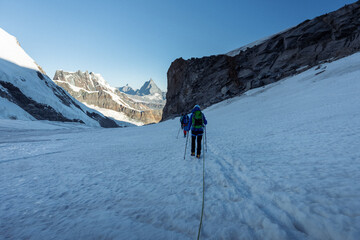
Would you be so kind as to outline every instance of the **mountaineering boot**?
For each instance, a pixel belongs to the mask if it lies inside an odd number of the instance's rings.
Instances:
[[[200,158],[200,154],[198,154],[197,153],[196,158]]]
[[[191,156],[195,156],[195,152],[193,152],[192,151]]]

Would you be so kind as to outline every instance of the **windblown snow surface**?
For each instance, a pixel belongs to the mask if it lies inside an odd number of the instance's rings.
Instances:
[[[349,57],[308,70],[300,74],[265,87],[252,90],[241,96],[212,106],[204,111],[208,120],[207,133],[207,151],[205,155],[205,199],[203,225],[200,239],[359,239],[360,233],[360,72],[360,53]],[[0,239],[196,239],[201,215],[203,159],[199,160],[190,156],[189,148],[184,159],[185,138],[180,134],[178,140],[179,118],[154,125],[113,129],[90,128],[79,124],[64,124],[49,122],[10,120],[0,120]]]

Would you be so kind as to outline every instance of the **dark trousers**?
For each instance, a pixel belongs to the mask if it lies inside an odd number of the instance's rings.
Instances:
[[[195,140],[197,143],[197,155],[200,155],[201,153],[201,147],[202,135],[192,135],[191,150],[192,153],[196,152],[195,151]]]

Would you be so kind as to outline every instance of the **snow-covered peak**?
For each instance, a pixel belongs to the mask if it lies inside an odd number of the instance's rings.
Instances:
[[[92,75],[96,77],[96,81],[101,85],[107,88],[111,88],[112,90],[112,88],[102,76],[101,74],[95,73],[90,73],[90,77]]]
[[[130,86],[128,85],[130,84],[126,84],[124,87],[120,87],[117,89],[121,92],[128,94],[133,95],[135,94],[135,90]]]
[[[13,63],[20,66],[38,71],[40,70],[34,60],[29,56],[26,53],[21,47],[19,43],[16,38],[5,31],[1,28],[0,29],[0,58]]]
[[[90,72],[90,73],[87,71],[83,72],[79,70],[75,72],[64,71],[62,70],[57,70],[55,74],[53,79],[55,82],[58,81],[64,81],[71,85],[72,86],[77,88],[81,88],[86,91],[90,91],[107,90],[114,92],[115,88],[111,87],[107,82],[102,76],[101,74]]]
[[[138,94],[139,95],[141,96],[146,95],[154,95],[156,93],[162,94],[162,92],[160,88],[158,88],[158,87],[152,79],[150,77],[150,80],[144,83],[144,85],[139,89]]]
[[[119,91],[125,93],[129,95],[135,95],[148,98],[146,99],[151,101],[155,99],[158,100],[165,100],[165,94],[156,84],[155,82],[151,77],[150,80],[146,81],[142,86],[140,89],[135,90],[132,88],[127,84],[126,85],[126,86],[118,88]]]

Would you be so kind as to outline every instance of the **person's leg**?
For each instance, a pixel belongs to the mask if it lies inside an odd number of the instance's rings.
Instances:
[[[195,154],[195,146],[196,136],[192,136],[191,139],[192,139],[191,144],[191,155],[194,156]]]
[[[201,147],[202,135],[198,136],[197,137],[197,157],[200,157],[201,153]]]

